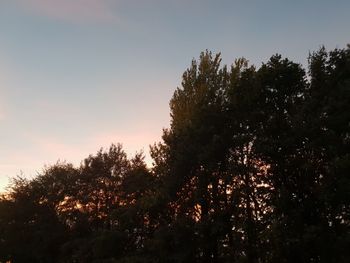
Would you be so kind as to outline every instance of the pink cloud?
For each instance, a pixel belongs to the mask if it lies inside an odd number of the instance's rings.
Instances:
[[[30,11],[38,15],[45,16],[54,19],[71,22],[77,23],[94,22],[115,22],[118,18],[113,14],[110,0],[20,0],[21,6]]]

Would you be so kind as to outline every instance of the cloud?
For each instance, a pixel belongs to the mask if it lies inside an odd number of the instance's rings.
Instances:
[[[112,9],[112,1],[108,0],[19,0],[20,5],[27,10],[38,15],[62,21],[77,23],[85,23],[116,22],[117,18]]]

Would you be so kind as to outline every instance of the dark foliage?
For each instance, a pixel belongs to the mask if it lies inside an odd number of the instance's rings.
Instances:
[[[121,145],[113,145],[107,150],[101,150],[85,159],[79,168],[63,162],[47,167],[35,179],[16,178],[0,200],[0,262],[233,262],[242,263],[295,262],[344,263],[350,260],[350,47],[327,52],[324,48],[310,54],[308,72],[300,65],[278,55],[273,56],[259,68],[252,66],[243,58],[236,60],[231,67],[221,66],[221,55],[205,51],[183,74],[182,86],[177,88],[170,102],[171,116],[170,128],[164,130],[163,141],[151,147],[151,155],[154,161],[153,169],[147,167],[141,153],[129,160]]]

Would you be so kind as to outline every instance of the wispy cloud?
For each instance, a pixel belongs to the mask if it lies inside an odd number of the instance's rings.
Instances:
[[[117,22],[119,18],[114,14],[112,10],[112,6],[116,1],[104,0],[18,0],[21,6],[27,10],[36,14],[37,15],[44,16],[53,19],[70,22],[77,23],[82,23]]]

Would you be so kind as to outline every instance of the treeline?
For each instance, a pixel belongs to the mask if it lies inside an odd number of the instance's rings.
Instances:
[[[184,72],[181,87],[177,88],[170,102],[171,116],[170,128],[163,131],[162,142],[152,145],[150,152],[154,162],[153,168],[147,168],[141,153],[129,159],[119,144],[85,158],[79,168],[64,162],[48,167],[34,179],[28,180],[21,178],[14,179],[7,192],[0,200],[0,262],[175,262],[300,263],[307,262],[346,263],[350,260],[350,46],[328,52],[322,48],[310,54],[307,71],[300,65],[276,54],[258,68],[249,64],[244,58],[238,59],[230,67],[222,66],[220,56],[207,51]]]

